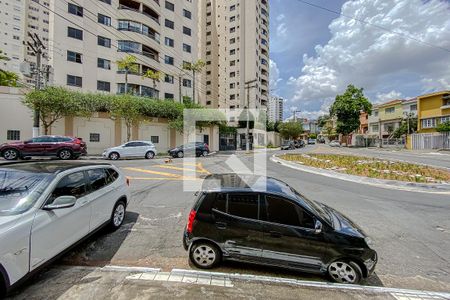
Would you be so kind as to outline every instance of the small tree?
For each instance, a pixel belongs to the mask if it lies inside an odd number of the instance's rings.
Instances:
[[[139,65],[137,64],[137,60],[135,56],[129,55],[128,55],[123,58],[119,60],[116,61],[119,71],[124,71],[125,73],[125,93],[128,93],[128,75],[131,73],[139,73]]]
[[[1,69],[0,70],[0,86],[13,86],[13,87],[17,86],[17,82],[19,78],[17,74],[16,73]],[[6,56],[4,55],[2,50],[0,50],[0,61],[9,61],[10,59]]]
[[[87,109],[83,104],[83,94],[75,92],[73,92],[61,87],[49,87],[45,89],[37,91],[32,91],[28,93],[23,101],[24,105],[34,111],[37,110],[40,112],[40,120],[44,128],[44,133],[48,134],[50,127],[57,121],[64,117],[89,116],[92,112]]]
[[[185,70],[187,70],[192,72],[193,84],[193,95],[192,100],[195,104],[196,103],[195,96],[196,76],[196,73],[201,72],[204,67],[207,64],[201,60],[196,60],[198,61],[190,63],[188,62],[184,63],[182,67]]]
[[[298,122],[287,122],[285,123],[281,123],[278,127],[280,135],[285,139],[297,139],[303,132],[302,124]]]
[[[360,125],[360,116],[361,110],[369,114],[371,113],[372,105],[367,98],[363,95],[363,88],[359,89],[354,86],[350,84],[345,92],[341,95],[337,95],[335,101],[330,109],[330,116],[337,116],[337,125],[336,132],[345,135],[347,135],[354,131],[358,129]]]
[[[437,126],[436,130],[439,132],[450,132],[450,121],[448,121],[446,122],[441,123]]]
[[[152,80],[153,84],[153,88],[156,92],[156,82],[158,82],[160,81],[162,77],[162,73],[158,71],[153,71],[155,70],[148,69],[142,76],[143,78],[147,78],[151,80]]]
[[[138,124],[142,118],[141,108],[141,104],[138,98],[126,94],[113,97],[110,110],[111,118],[116,119],[120,119],[124,120],[126,126],[127,132],[127,141],[130,141],[132,133],[132,129],[133,125]]]

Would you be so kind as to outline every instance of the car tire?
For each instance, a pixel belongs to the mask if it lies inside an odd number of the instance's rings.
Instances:
[[[362,277],[362,271],[358,264],[353,261],[347,260],[338,260],[331,263],[328,268],[328,274],[332,280],[338,283],[353,284],[357,284],[361,281]]]
[[[177,154],[178,159],[179,158],[183,158],[184,156],[184,152],[183,151],[179,151]]]
[[[3,154],[4,159],[8,160],[10,161],[19,159],[21,155],[20,154],[18,150],[14,149],[6,149],[5,151],[4,149],[2,156]]]
[[[146,159],[153,159],[155,157],[155,153],[152,151],[148,151],[145,156]]]
[[[62,160],[69,160],[73,158],[73,156],[74,156],[72,151],[68,149],[63,149],[58,152],[57,157]]]
[[[125,201],[121,200],[119,200],[115,205],[110,218],[109,227],[111,231],[115,231],[121,227],[125,218],[126,210],[126,205]]]
[[[222,254],[219,248],[215,245],[209,242],[204,241],[200,241],[193,244],[190,249],[189,258],[192,263],[197,267],[201,269],[210,269],[215,267],[221,262],[222,258]]]
[[[207,155],[208,157],[209,152],[205,150],[202,152],[202,156],[206,157]]]
[[[116,152],[113,152],[109,154],[108,158],[111,160],[116,160],[120,159],[120,154]]]

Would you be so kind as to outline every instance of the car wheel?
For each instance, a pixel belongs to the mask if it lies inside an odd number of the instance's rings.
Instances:
[[[336,282],[341,283],[351,284],[355,284],[359,283],[362,277],[362,272],[360,267],[355,262],[351,261],[343,261],[339,260],[330,264],[328,268],[328,273],[332,279]]]
[[[150,151],[148,151],[145,156],[146,159],[153,159],[155,155],[154,152]]]
[[[58,156],[59,159],[64,160],[68,160],[72,159],[73,155],[72,151],[68,149],[63,149],[59,151],[57,156]]]
[[[112,213],[110,221],[109,226],[112,231],[114,231],[121,227],[125,218],[126,210],[126,205],[124,201],[123,200],[119,200],[115,205]]]
[[[221,260],[222,255],[218,247],[211,243],[205,242],[199,242],[194,244],[191,248],[189,257],[192,263],[197,267],[203,269],[210,269],[216,266]]]
[[[109,154],[109,159],[112,160],[118,160],[120,157],[119,153],[115,152],[113,152]]]
[[[14,149],[6,149],[3,153],[3,157],[7,160],[16,160],[20,157],[20,153],[16,150]]]
[[[209,152],[205,150],[205,151],[202,152],[202,156],[204,156],[204,157],[208,156]]]
[[[183,158],[184,157],[184,153],[185,152],[181,151],[177,153],[177,157],[179,158]]]

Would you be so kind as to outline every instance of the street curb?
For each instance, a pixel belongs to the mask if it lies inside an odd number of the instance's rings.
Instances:
[[[409,183],[391,180],[387,180],[370,178],[353,175],[344,174],[332,171],[320,169],[312,167],[308,167],[300,164],[287,161],[280,158],[275,154],[271,157],[271,161],[293,169],[296,169],[305,172],[351,182],[369,185],[387,189],[399,190],[413,192],[450,195],[450,185],[440,184],[423,184]]]

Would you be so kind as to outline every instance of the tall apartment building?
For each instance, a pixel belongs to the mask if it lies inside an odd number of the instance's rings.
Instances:
[[[94,0],[70,0],[64,1],[50,0],[50,10],[55,13],[50,13],[50,63],[54,70],[54,84],[86,91],[101,91],[115,93],[125,93],[125,71],[117,68],[116,61],[130,55],[136,57],[139,71],[128,76],[128,90],[135,94],[152,97],[178,100],[185,96],[192,97],[192,76],[182,70],[183,62],[191,62],[198,59],[197,26],[197,5],[191,0]],[[163,74],[162,80],[155,82],[142,76],[147,70],[158,71]]]
[[[221,108],[230,109],[239,108],[266,109],[268,104],[269,84],[269,7],[268,0],[204,0],[199,2],[200,19],[198,24],[200,33],[199,40],[202,60],[207,63],[202,75],[202,86],[204,90],[200,102],[210,108]],[[247,101],[246,82],[256,80],[255,87],[250,89],[249,107]]]
[[[5,56],[10,59],[7,61],[2,61],[0,68],[11,72],[20,73],[20,65],[24,59],[25,56],[23,42],[26,31],[26,0],[15,0],[11,1],[0,1],[0,41],[1,39],[0,48]]]
[[[275,122],[279,121],[279,122],[283,121],[284,103],[284,99],[280,97],[276,96],[272,96],[269,98],[268,111],[267,109],[268,120],[271,122]]]

